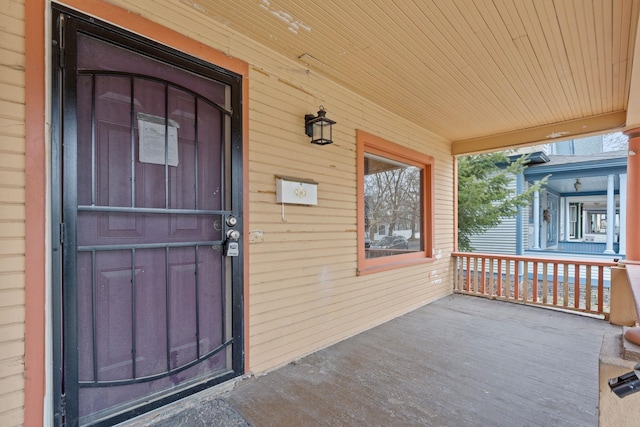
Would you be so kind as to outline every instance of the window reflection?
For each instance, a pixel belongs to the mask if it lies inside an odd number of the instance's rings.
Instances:
[[[422,236],[423,212],[422,194],[423,170],[418,167],[409,165],[373,154],[365,153],[364,164],[365,237],[364,241],[366,258],[373,258],[397,255],[407,253],[423,251],[424,247]]]

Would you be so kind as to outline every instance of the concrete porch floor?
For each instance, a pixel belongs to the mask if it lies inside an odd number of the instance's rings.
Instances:
[[[452,295],[260,377],[242,381],[231,391],[210,390],[193,396],[127,423],[131,426],[455,426],[598,426],[598,357],[604,333],[619,333],[620,329],[604,321],[561,312],[461,295]]]

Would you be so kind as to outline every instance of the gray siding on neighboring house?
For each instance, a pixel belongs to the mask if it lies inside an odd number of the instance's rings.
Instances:
[[[473,252],[497,254],[505,254],[514,255],[517,253],[516,240],[517,231],[516,224],[516,217],[504,219],[500,225],[481,234],[475,235],[471,238],[471,244],[473,248]]]
[[[477,234],[471,237],[471,244],[473,248],[473,252],[481,253],[502,254],[514,255],[517,254],[517,220],[515,216],[511,218],[504,218],[500,225],[483,233]],[[517,182],[514,176],[509,185],[509,189],[516,193]],[[523,213],[526,213],[526,209]]]

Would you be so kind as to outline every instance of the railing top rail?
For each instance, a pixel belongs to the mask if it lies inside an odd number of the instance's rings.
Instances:
[[[532,257],[515,255],[495,254],[468,252],[452,252],[451,255],[455,257],[488,258],[486,259],[505,260],[523,261],[532,262],[546,262],[556,264],[575,264],[608,267],[613,267],[618,266],[618,263],[613,261],[600,261],[580,259],[557,259],[541,257]]]

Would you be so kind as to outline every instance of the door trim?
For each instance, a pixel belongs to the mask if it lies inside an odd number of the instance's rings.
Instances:
[[[50,418],[49,407],[45,408],[45,400],[50,401],[51,354],[47,342],[52,321],[46,317],[51,308],[49,296],[51,287],[50,277],[47,270],[50,260],[51,246],[49,242],[48,214],[50,210],[48,202],[48,162],[47,147],[50,143],[47,126],[47,98],[50,91],[45,84],[47,56],[45,47],[50,41],[50,33],[48,23],[45,18],[47,5],[42,1],[25,1],[25,28],[31,29],[25,33],[25,59],[26,63],[25,92],[26,109],[25,126],[25,152],[26,156],[25,173],[25,357],[24,366],[25,372],[24,425],[44,425],[44,420]]]
[[[135,15],[133,16],[123,9],[101,3],[89,3],[73,0],[65,3],[70,4],[77,4],[78,8],[97,16],[109,17],[111,23],[96,22],[91,20],[93,24],[110,31],[117,35],[134,38],[138,42],[167,53],[190,61],[198,66],[203,66],[218,72],[236,74],[241,77],[241,104],[238,108],[241,112],[239,122],[234,124],[234,133],[232,140],[237,137],[245,142],[241,144],[242,170],[242,177],[237,176],[232,185],[237,188],[248,184],[248,148],[247,144],[248,90],[248,66],[245,62],[231,58],[202,44]],[[234,318],[234,322],[241,329],[244,342],[239,345],[243,348],[244,362],[237,373],[244,373],[248,368],[248,273],[248,241],[247,237],[248,223],[248,193],[242,190],[240,198],[243,207],[241,213],[244,234],[243,257],[239,257],[239,274],[242,285],[242,318]],[[43,408],[42,401],[43,393],[38,393],[35,386],[30,388],[30,392],[25,401],[32,401],[31,408],[35,409],[37,400],[41,401],[38,407]],[[88,22],[89,18],[78,12],[52,3],[52,8],[63,13],[68,14]],[[54,376],[53,386],[49,385],[49,394],[57,395],[51,388],[60,383],[56,379],[61,379],[61,366],[55,366],[49,374]],[[63,212],[56,199],[57,193],[53,193],[54,197],[51,202],[53,215],[51,224],[57,224],[55,212]],[[57,67],[51,67],[53,78],[49,93],[54,93],[56,81]],[[187,392],[177,392],[171,400],[176,400],[196,391],[192,388]],[[53,139],[57,138],[57,124],[54,110],[52,114]],[[62,153],[57,153],[52,141],[52,164],[56,164],[57,158]],[[53,243],[49,248],[55,252],[57,229],[52,229]],[[27,312],[27,324],[34,329],[37,327],[30,316],[31,312]],[[55,187],[55,173],[52,169],[51,184]],[[156,407],[169,402],[165,399],[162,399]],[[209,386],[210,380],[201,386],[202,390]],[[53,324],[59,324],[60,318],[53,318]],[[127,29],[133,30],[141,36],[130,34]],[[35,195],[44,198],[43,192],[36,192]],[[149,36],[161,43],[148,41]],[[42,364],[44,365],[51,356],[47,355]],[[57,260],[53,259],[53,271]],[[44,222],[44,218],[40,217],[39,221]],[[54,352],[62,350],[54,348]],[[52,103],[56,104],[55,96]],[[55,60],[55,54],[50,56]],[[212,63],[212,59],[218,61]],[[30,310],[35,313],[36,309]],[[43,415],[48,418],[49,414]],[[44,413],[41,409],[40,414]]]

